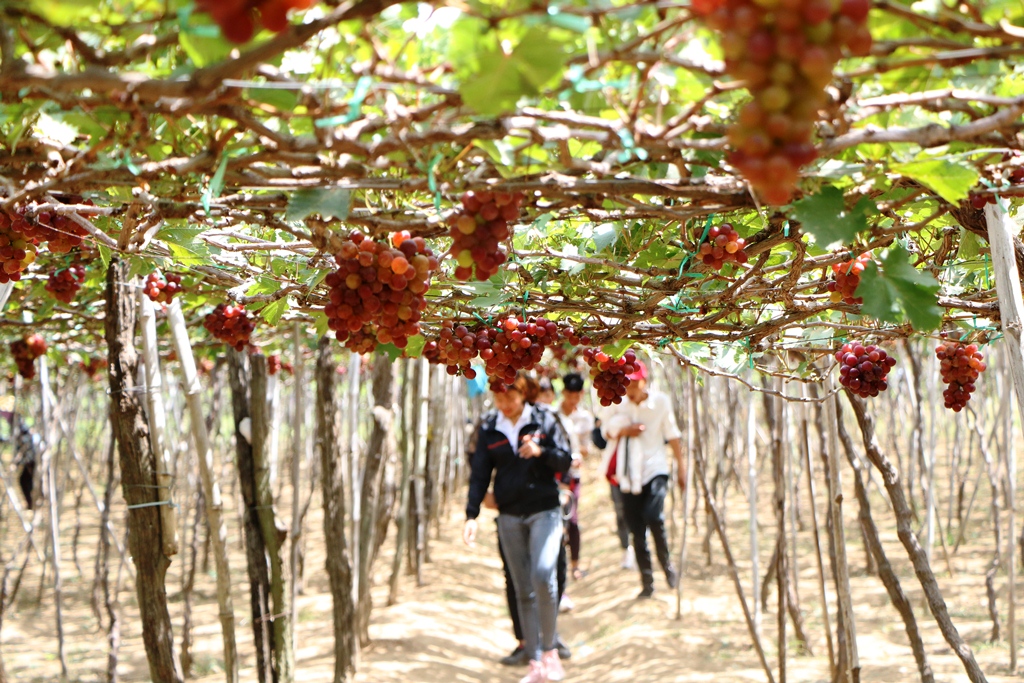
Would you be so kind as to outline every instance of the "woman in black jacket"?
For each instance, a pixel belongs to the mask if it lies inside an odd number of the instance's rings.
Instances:
[[[476,448],[472,457],[467,515],[463,538],[471,546],[475,540],[480,506],[494,476],[494,494],[499,513],[498,526],[500,540],[507,557],[517,597],[518,609],[530,658],[530,672],[520,683],[539,683],[564,680],[564,672],[556,647],[556,624],[558,609],[556,565],[562,538],[562,525],[558,483],[554,474],[567,472],[571,463],[571,452],[568,440],[554,413],[545,406],[533,404],[537,388],[536,382],[521,372],[506,390],[492,393],[497,410],[484,417],[478,431]]]

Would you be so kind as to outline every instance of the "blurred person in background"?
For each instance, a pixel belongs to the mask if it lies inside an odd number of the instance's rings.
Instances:
[[[584,380],[579,373],[569,373],[563,377],[563,386],[562,399],[557,412],[569,434],[573,457],[567,480],[571,497],[571,510],[567,523],[566,535],[570,551],[570,559],[573,579],[578,581],[585,576],[585,572],[579,567],[580,549],[581,544],[578,511],[583,460],[589,456],[592,434],[595,424],[594,416],[580,404],[583,396]]]

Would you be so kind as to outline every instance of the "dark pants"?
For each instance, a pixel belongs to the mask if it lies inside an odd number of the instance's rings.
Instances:
[[[668,475],[660,475],[644,486],[639,494],[622,493],[623,507],[627,524],[632,535],[637,564],[641,574],[644,588],[653,588],[654,583],[652,562],[646,539],[647,528],[651,531],[660,565],[667,574],[671,566],[671,561],[664,521],[663,507],[667,492]]]
[[[569,547],[570,557],[573,563],[578,563],[580,555],[581,540],[578,519],[578,510],[581,480],[579,478],[575,478],[570,481],[569,490],[572,497],[572,513],[566,521],[565,528],[566,541]]]
[[[506,587],[506,595],[508,608],[513,625],[514,634],[517,641],[524,641],[521,621],[518,613],[516,591],[509,570],[507,559],[499,535],[498,542],[498,547],[502,562]],[[559,602],[564,593],[567,575],[567,559],[564,545],[562,543],[557,561],[556,573]]]
[[[621,547],[625,551],[629,545],[629,527],[626,520],[623,508],[623,494],[616,484],[610,484],[611,496],[615,510],[617,531]]]

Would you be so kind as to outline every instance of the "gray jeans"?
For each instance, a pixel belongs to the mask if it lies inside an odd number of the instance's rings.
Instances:
[[[558,602],[556,567],[562,539],[562,522],[558,508],[525,516],[500,514],[497,519],[499,536],[515,589],[519,615],[522,625],[526,651],[532,660],[540,660],[542,652],[555,649]]]
[[[616,521],[617,531],[621,547],[625,551],[629,545],[629,528],[626,521],[623,503],[623,495],[618,486],[614,484],[610,484],[610,491],[616,515]]]

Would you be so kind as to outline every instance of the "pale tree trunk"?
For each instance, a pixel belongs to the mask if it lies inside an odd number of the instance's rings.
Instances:
[[[145,369],[148,416],[153,450],[157,460],[158,500],[168,503],[159,507],[163,532],[163,553],[171,558],[178,553],[177,516],[172,502],[173,464],[167,444],[166,429],[166,417],[162,393],[163,382],[159,362],[154,304],[142,289],[138,289],[137,294],[143,343],[143,354]]]
[[[185,399],[189,412],[191,432],[197,455],[208,533],[216,570],[216,588],[222,634],[226,683],[238,683],[239,669],[235,632],[235,622],[231,592],[231,574],[227,551],[227,530],[223,518],[223,504],[220,488],[214,476],[213,452],[201,399],[202,391],[184,318],[180,306],[180,301],[174,300],[168,308],[168,320],[185,390]]]
[[[46,356],[38,358],[39,368],[40,394],[42,411],[41,422],[44,439],[41,464],[44,497],[48,504],[52,558],[53,562],[54,582],[55,624],[58,643],[58,655],[63,677],[67,679],[68,671],[65,651],[63,617],[63,594],[59,524],[59,507],[55,460],[57,445],[53,429],[54,411],[58,409],[55,398],[50,390],[49,369]]]
[[[270,606],[270,574],[267,559],[267,553],[257,513],[256,474],[251,444],[241,430],[241,426],[247,418],[251,423],[249,400],[250,378],[247,360],[245,354],[229,349],[229,377],[232,393],[232,403],[235,427],[236,461],[240,494],[243,500],[242,523],[250,588],[250,600],[256,657],[256,666],[259,683],[278,683],[278,676],[274,663],[274,643],[271,631],[272,612]]]
[[[416,517],[414,566],[417,583],[421,588],[424,584],[422,572],[427,524],[426,515],[425,487],[427,449],[428,413],[430,378],[430,368],[426,358],[422,357],[417,361],[417,372],[415,376],[418,381],[416,400],[415,463],[414,481],[416,504]]]
[[[324,337],[319,341],[316,370],[316,445],[321,461],[321,481],[324,512],[324,532],[326,540],[326,568],[329,580],[333,604],[334,652],[335,660],[333,683],[345,683],[354,672],[358,660],[357,640],[355,636],[352,588],[352,569],[346,547],[345,491],[342,475],[342,461],[340,457],[335,398],[336,366],[332,356],[330,338]]]
[[[396,604],[399,578],[403,553],[403,545],[407,539],[407,531],[409,524],[409,503],[411,484],[412,459],[409,435],[410,427],[409,405],[411,401],[409,389],[410,379],[409,367],[411,360],[405,359],[402,365],[402,378],[399,404],[401,408],[401,439],[399,448],[401,456],[401,471],[399,480],[400,502],[397,523],[395,550],[389,582],[388,606]]]
[[[866,453],[869,461],[880,471],[896,515],[898,536],[908,553],[930,609],[946,641],[961,660],[972,683],[983,683],[987,680],[976,661],[972,651],[953,625],[927,556],[913,531],[911,513],[900,482],[898,471],[880,449],[874,433],[874,418],[868,413],[863,400],[847,392],[847,397],[859,424]]]
[[[348,468],[344,474],[348,488],[348,501],[351,513],[349,536],[351,540],[352,565],[355,569],[352,575],[352,599],[358,611],[358,604],[361,593],[359,569],[361,565],[361,544],[360,539],[362,510],[360,464],[358,444],[359,412],[358,408],[361,388],[361,372],[362,360],[360,354],[350,353],[348,372],[349,377],[346,409],[346,421],[348,429],[348,447],[346,452]]]
[[[279,683],[289,683],[293,677],[293,657],[290,613],[288,604],[282,551],[288,532],[275,513],[266,443],[269,428],[268,421],[267,371],[266,358],[261,354],[254,354],[250,356],[251,368],[251,430],[257,505],[257,515],[265,544],[270,567],[271,595],[273,600],[271,623],[273,634],[276,673]]]
[[[289,577],[290,617],[292,625],[292,650],[297,648],[297,636],[298,596],[301,591],[302,579],[300,568],[302,556],[302,539],[303,516],[301,506],[301,474],[302,456],[304,451],[302,425],[305,419],[305,413],[303,397],[305,391],[302,358],[302,339],[301,324],[296,322],[293,326],[294,361],[293,365],[294,409],[294,417],[292,421],[292,460],[291,464],[292,502],[291,539],[289,561]],[[270,434],[271,474],[271,485],[273,488],[277,457],[277,430],[276,422],[271,424]],[[270,419],[274,419],[273,410]]]
[[[161,522],[157,492],[157,468],[135,383],[137,356],[134,345],[135,307],[130,285],[128,264],[115,258],[108,267],[106,297],[105,334],[108,350],[108,372],[112,409],[112,425],[117,438],[122,477],[123,495],[129,510],[128,545],[137,570],[136,587],[142,625],[143,640],[149,665],[150,677],[154,683],[180,683],[183,679],[175,649],[167,602],[165,579],[170,560],[162,552]]]

